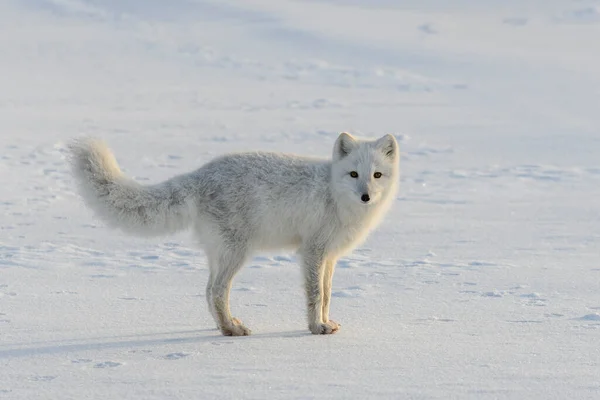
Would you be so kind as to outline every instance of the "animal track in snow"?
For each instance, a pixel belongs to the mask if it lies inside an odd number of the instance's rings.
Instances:
[[[352,269],[353,268],[357,268],[357,264],[355,262],[348,260],[339,260],[337,264],[337,268],[348,268]]]
[[[557,22],[568,23],[588,24],[591,23],[600,23],[600,6],[590,6],[569,10],[564,12],[555,18]]]
[[[523,324],[533,323],[537,324],[538,323],[542,323],[545,321],[537,320],[508,320],[505,322],[514,323],[525,323]]]
[[[178,352],[176,353],[170,353],[162,357],[165,359],[168,360],[178,360],[189,356],[191,354],[187,353]]]
[[[596,322],[600,322],[600,313],[590,313],[592,314],[587,314],[581,317],[577,318],[574,319],[576,320],[585,321]]]
[[[535,292],[530,293],[520,294],[519,297],[530,302],[544,302],[547,300],[543,298],[542,298],[540,294]]]
[[[567,182],[576,181],[584,177],[590,177],[597,178],[599,174],[592,168],[566,167],[562,167],[542,165],[534,165],[522,164],[524,165],[502,166],[494,165],[483,168],[473,169],[450,170],[447,174],[448,177],[458,179],[508,179],[531,180],[541,182]]]
[[[71,360],[71,363],[74,364],[84,364],[92,362],[94,360],[89,359],[85,359],[81,358],[79,359]]]
[[[218,346],[233,344],[235,343],[232,341],[214,341],[210,343],[213,345]]]
[[[481,296],[484,297],[501,298],[505,296],[506,293],[507,292],[494,290],[495,291],[490,291],[482,293]]]
[[[35,375],[31,377],[30,378],[31,381],[42,382],[48,382],[53,380],[56,379],[56,376],[46,375]]]
[[[362,287],[358,286],[352,286],[339,291],[332,292],[331,296],[341,298],[352,298],[361,297],[363,296],[362,292],[365,290]]]
[[[121,363],[109,361],[104,362],[96,363],[94,366],[94,368],[104,369],[105,368],[112,368],[117,367],[122,365]]]
[[[556,313],[547,313],[543,315],[548,318],[559,318],[564,316],[564,314]]]

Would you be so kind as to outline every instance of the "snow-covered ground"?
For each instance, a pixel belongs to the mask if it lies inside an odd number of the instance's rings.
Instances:
[[[586,0],[406,0],[323,0],[319,1],[265,0],[10,0],[0,2],[0,399],[310,399],[598,399],[600,395],[600,1]],[[396,133],[402,148],[402,189],[391,213],[365,244],[339,263],[334,280],[332,317],[344,326],[335,336],[313,336],[307,331],[301,276],[293,254],[268,254],[255,258],[235,279],[231,308],[253,331],[253,337],[220,337],[205,306],[206,260],[188,233],[160,239],[136,239],[105,228],[84,206],[74,189],[64,158],[65,142],[73,136],[92,135],[106,139],[127,173],[148,184],[194,168],[224,152],[258,149],[328,156],[335,136],[343,129],[366,136]]]

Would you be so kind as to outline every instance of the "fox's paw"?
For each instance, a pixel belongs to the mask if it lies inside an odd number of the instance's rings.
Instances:
[[[309,327],[310,331],[314,334],[332,334],[338,331],[340,326],[340,325],[332,321],[330,321],[326,323],[313,323],[309,325]]]
[[[247,336],[251,334],[251,330],[244,326],[240,320],[236,318],[233,318],[228,326],[221,327],[220,330],[224,336]]]
[[[333,327],[331,328],[335,330],[333,331],[338,331],[341,326],[342,325],[332,320],[327,321],[329,322],[324,323]]]

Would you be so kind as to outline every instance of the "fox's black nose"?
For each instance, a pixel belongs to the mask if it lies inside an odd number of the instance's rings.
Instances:
[[[361,200],[365,203],[369,202],[370,200],[370,199],[369,195],[365,193],[361,196]]]

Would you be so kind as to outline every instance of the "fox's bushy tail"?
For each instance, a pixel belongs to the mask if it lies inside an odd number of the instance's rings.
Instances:
[[[85,202],[107,225],[130,233],[147,236],[164,235],[188,228],[192,221],[196,210],[193,198],[193,185],[189,184],[193,177],[189,175],[179,176],[156,185],[144,186],[124,176],[113,154],[104,142],[90,138],[79,138],[69,143],[69,159],[79,191]]]

